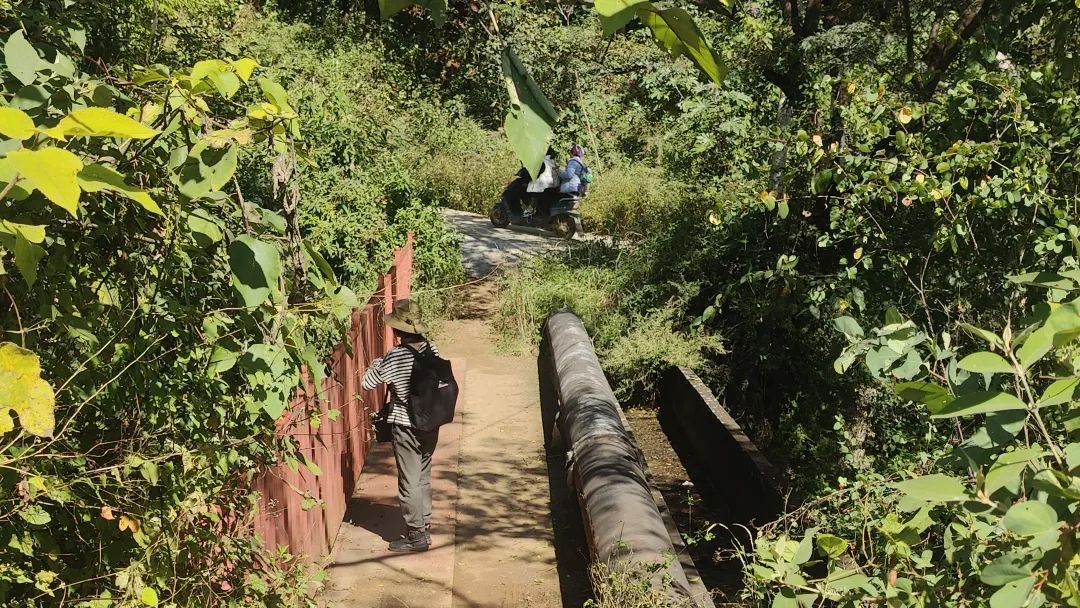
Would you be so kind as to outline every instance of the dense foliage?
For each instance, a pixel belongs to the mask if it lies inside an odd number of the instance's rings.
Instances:
[[[444,225],[415,165],[427,149],[390,144],[390,153],[380,153],[398,91],[366,87],[358,97],[353,79],[340,77],[344,65],[379,65],[377,47],[358,39],[338,47],[338,68],[323,61],[330,32],[238,8],[236,2],[0,3],[4,61],[0,115],[0,469],[0,604],[7,606],[305,605],[318,572],[305,571],[293,557],[261,545],[250,529],[252,476],[274,461],[310,466],[275,426],[306,365],[317,378],[323,373],[322,357],[339,338],[354,305],[366,298],[394,248],[412,231],[416,239],[417,288],[423,295],[459,280],[462,272],[456,242]],[[420,132],[424,121],[450,122],[429,105],[410,114],[410,127]],[[358,118],[351,131],[341,116]]]

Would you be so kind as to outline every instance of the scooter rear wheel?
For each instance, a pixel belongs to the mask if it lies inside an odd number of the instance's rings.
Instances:
[[[502,228],[507,227],[510,223],[509,215],[506,209],[503,205],[499,204],[494,207],[490,214],[489,218],[491,222],[495,227]]]
[[[566,216],[558,216],[552,220],[551,225],[552,230],[557,237],[565,239],[572,239],[576,231],[575,224],[571,218]]]

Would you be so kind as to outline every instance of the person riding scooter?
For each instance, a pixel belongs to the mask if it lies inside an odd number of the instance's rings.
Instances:
[[[582,146],[575,144],[570,149],[570,158],[560,175],[561,183],[559,189],[561,193],[583,196],[586,194],[588,185],[592,180],[592,173],[584,161],[585,151]]]
[[[536,204],[543,196],[546,191],[558,189],[560,184],[558,164],[554,150],[549,147],[543,161],[543,167],[538,177],[528,183],[522,201],[525,216],[533,215],[536,211]]]

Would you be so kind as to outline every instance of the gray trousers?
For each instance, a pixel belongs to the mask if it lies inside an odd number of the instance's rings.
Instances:
[[[395,424],[393,428],[393,444],[398,474],[398,498],[404,520],[409,529],[425,529],[430,523],[432,514],[431,469],[432,456],[438,440],[438,430],[427,432]]]

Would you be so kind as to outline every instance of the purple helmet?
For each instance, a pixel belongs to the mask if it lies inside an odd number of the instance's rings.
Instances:
[[[575,143],[570,149],[570,155],[573,157],[584,157],[585,151],[583,147]]]

